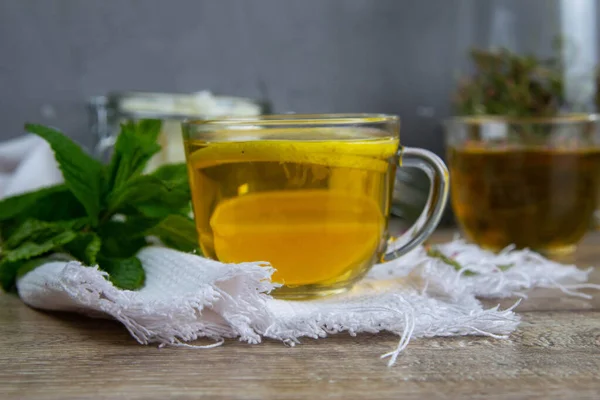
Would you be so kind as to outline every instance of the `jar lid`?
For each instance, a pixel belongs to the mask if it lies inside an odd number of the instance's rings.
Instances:
[[[269,107],[266,102],[250,98],[214,95],[208,91],[204,91],[193,93],[173,93],[130,91],[118,92],[109,92],[106,96],[97,96],[89,99],[88,104],[92,106],[103,106],[111,113],[119,117],[135,119],[149,118],[182,120],[188,118],[217,118],[223,116],[252,116],[262,114]]]

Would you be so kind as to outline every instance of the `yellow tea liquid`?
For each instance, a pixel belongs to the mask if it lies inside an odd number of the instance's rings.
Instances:
[[[398,147],[397,139],[344,138],[335,141],[301,140],[267,140],[208,143],[200,141],[186,141],[186,147],[195,218],[201,247],[206,256],[225,262],[268,261],[276,270],[273,280],[291,287],[314,285],[333,288],[351,283],[377,261],[385,247],[391,188],[396,164],[392,162]]]
[[[473,147],[461,149],[451,149],[449,153],[449,164],[451,176],[451,194],[454,211],[461,226],[467,237],[485,248],[499,250],[511,244],[521,248],[527,247],[550,254],[569,253],[589,228],[596,203],[600,177],[600,149],[490,149]]]

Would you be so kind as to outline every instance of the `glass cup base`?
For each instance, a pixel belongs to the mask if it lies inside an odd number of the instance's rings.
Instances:
[[[337,286],[321,286],[315,285],[291,286],[283,286],[272,291],[271,294],[274,298],[285,300],[308,300],[321,298],[344,293],[348,291],[352,288],[354,282],[348,283],[346,282]]]
[[[576,251],[578,245],[574,244],[569,244],[571,245],[566,245],[558,247],[554,247],[545,249],[538,250],[538,252],[542,254],[551,258],[556,257],[564,256],[572,254]]]
[[[542,248],[532,248],[531,250],[551,259],[557,257],[567,256],[573,254],[577,248],[577,244],[570,244],[566,245],[554,247]],[[491,252],[497,253],[503,250],[506,247],[493,247],[487,246],[483,244],[479,244],[479,246],[486,250],[493,251]]]
[[[600,231],[600,210],[595,211],[593,218],[592,227],[592,228],[597,231]]]

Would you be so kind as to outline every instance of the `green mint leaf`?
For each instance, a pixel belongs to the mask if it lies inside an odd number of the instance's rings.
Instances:
[[[164,182],[169,194],[165,193],[142,200],[136,202],[135,207],[137,211],[149,218],[164,218],[170,215],[179,215],[186,216],[190,214],[191,210],[191,203],[190,188],[188,179],[187,168],[183,162],[178,164],[171,164],[163,166],[154,171],[150,176]]]
[[[134,256],[142,248],[149,245],[144,237],[128,237],[117,235],[113,236],[102,236],[102,244],[100,254],[105,257],[112,258],[126,258]]]
[[[198,242],[198,236],[195,224],[193,220],[187,217],[178,215],[169,215],[156,226],[147,233],[156,236],[167,246],[184,252],[199,251]]]
[[[189,214],[191,210],[191,206],[187,205],[181,208],[174,207],[165,202],[157,200],[141,204],[136,207],[137,212],[149,218],[156,218],[161,219],[165,218],[170,215],[180,215],[185,216]]]
[[[164,165],[158,168],[149,175],[151,175],[159,179],[164,181],[168,181],[184,183],[189,187],[188,180],[188,174],[187,167],[185,163],[177,163],[175,164],[170,164]]]
[[[25,262],[25,261],[10,262],[6,260],[2,260],[0,263],[0,284],[2,288],[5,292],[13,291],[14,289],[17,273],[19,269]]]
[[[64,246],[64,250],[87,266],[93,266],[97,264],[97,256],[101,249],[102,242],[99,236],[92,232],[80,232],[73,240]]]
[[[74,240],[78,236],[75,232],[68,230],[59,233],[51,237],[39,242],[29,241],[22,242],[17,248],[7,250],[3,248],[1,252],[0,271],[0,283],[5,291],[11,290],[14,286],[18,270],[24,265],[26,261],[34,259],[40,256],[47,255]]]
[[[107,199],[108,208],[112,213],[121,211],[126,206],[131,207],[149,200],[157,196],[158,192],[167,192],[172,190],[173,186],[150,175],[143,175],[130,180],[126,186],[122,186],[112,192]]]
[[[181,210],[189,210],[190,195],[189,194],[189,186],[187,182],[175,181],[163,181],[153,175],[143,175],[129,181],[127,185],[115,190],[107,199],[108,208],[113,213],[126,210],[128,208],[136,208],[144,215],[151,218],[161,218],[174,213],[181,213]],[[143,210],[148,207],[154,206],[161,209],[161,213],[148,215]]]
[[[89,219],[85,210],[81,204],[73,195],[66,186],[60,185],[8,198],[0,202],[0,236],[6,239],[12,235],[15,229],[28,219],[35,219],[41,221],[51,222],[58,221],[69,221],[75,219],[82,220],[89,224]]]
[[[3,246],[9,249],[14,249],[26,241],[42,242],[48,238],[64,231],[64,227],[58,223],[41,221],[34,219],[28,219],[17,227],[12,234],[4,241]]]
[[[116,141],[112,158],[108,167],[108,191],[111,192],[122,187],[131,179],[141,175],[145,167],[152,156],[160,151],[160,146],[157,141],[161,126],[161,120],[143,120],[137,123],[131,121],[121,125],[121,131]]]
[[[121,258],[111,258],[99,257],[99,265],[102,270],[108,272],[110,280],[117,288],[128,290],[135,290],[140,288],[144,285],[145,279],[145,273],[141,263],[137,257]]]
[[[35,206],[40,202],[42,202],[48,197],[55,194],[71,193],[65,185],[57,185],[54,186],[43,188],[36,191],[26,193],[9,197],[0,201],[0,221],[4,221],[16,217],[20,214]]]
[[[92,225],[96,226],[98,222],[98,218],[101,208],[102,185],[103,175],[103,167],[101,163],[83,151],[81,147],[59,131],[41,125],[29,124],[25,124],[26,131],[36,134],[46,140],[54,152],[55,156],[63,175],[66,185],[83,206],[87,212]]]
[[[62,226],[66,229],[69,229],[74,231],[78,231],[83,230],[87,231],[90,229],[89,222],[89,218],[85,217],[77,218],[68,220],[54,221],[56,223]]]
[[[128,216],[123,220],[111,220],[99,226],[98,230],[99,236],[107,238],[112,237],[125,238],[123,239],[143,237],[146,236],[146,232],[160,223],[160,219],[153,218],[149,218],[142,216]]]
[[[22,243],[16,248],[5,251],[3,249],[2,259],[11,262],[26,260],[45,254],[62,246],[74,240],[78,235],[74,232],[69,230],[61,232],[41,242],[27,241]]]
[[[140,249],[148,244],[146,240],[146,231],[152,228],[161,221],[157,219],[151,219],[140,216],[129,216],[124,220],[114,220],[106,222],[99,227],[98,233],[102,239],[102,243],[101,254],[106,257],[113,258],[126,258],[134,256]]]
[[[139,135],[144,138],[147,142],[152,143],[157,143],[161,131],[162,125],[162,120],[158,119],[143,119],[138,122],[138,129]]]
[[[56,221],[69,220],[77,218],[82,218],[87,216],[87,212],[81,203],[65,185],[59,185],[56,190],[46,192],[45,188],[37,192],[31,192],[30,196],[22,195],[34,199],[27,207],[23,209],[19,218],[33,218],[44,221]]]

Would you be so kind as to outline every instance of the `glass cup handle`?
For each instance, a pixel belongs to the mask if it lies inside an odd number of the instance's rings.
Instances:
[[[399,151],[400,155],[400,167],[417,168],[423,170],[427,175],[431,183],[428,198],[424,209],[414,225],[398,239],[389,242],[387,250],[383,260],[390,261],[399,257],[414,249],[430,236],[437,226],[442,216],[447,202],[449,185],[449,173],[447,168],[443,161],[436,155],[429,151],[422,149],[406,147],[401,147]]]

